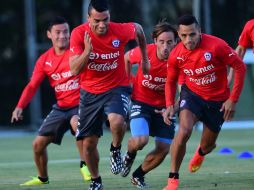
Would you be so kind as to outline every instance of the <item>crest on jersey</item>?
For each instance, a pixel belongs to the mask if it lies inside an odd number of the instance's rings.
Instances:
[[[212,58],[212,54],[208,52],[207,51],[204,55],[204,57],[206,61],[210,61]]]
[[[118,39],[116,39],[112,41],[112,43],[113,47],[117,48],[118,46],[119,48],[120,42]]]
[[[182,107],[186,104],[186,100],[181,100],[180,105],[180,107]]]

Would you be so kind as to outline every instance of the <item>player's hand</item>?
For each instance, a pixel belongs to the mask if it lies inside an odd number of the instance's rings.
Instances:
[[[174,106],[172,105],[168,107],[163,113],[163,118],[165,123],[169,125],[173,124],[172,123],[172,121],[170,120],[174,119],[174,112],[175,114]]]
[[[93,49],[91,41],[91,37],[89,36],[88,32],[85,32],[84,41],[85,50],[84,50],[89,56],[90,54],[91,53]]]
[[[164,113],[166,109],[164,108],[160,110],[156,109],[155,110],[154,109],[155,113],[160,114],[163,116],[163,112]]]
[[[225,101],[222,106],[220,110],[222,113],[224,110],[224,116],[223,116],[225,121],[229,121],[232,120],[233,117],[235,112],[235,103],[229,99]]]
[[[22,116],[23,110],[24,109],[19,108],[15,108],[15,109],[12,114],[11,123],[14,123],[14,121],[18,121],[23,120],[23,114]]]

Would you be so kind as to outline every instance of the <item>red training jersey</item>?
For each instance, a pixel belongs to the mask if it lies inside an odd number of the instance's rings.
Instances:
[[[238,44],[246,48],[252,48],[254,53],[254,19],[253,19],[249,21],[248,21],[244,27],[244,28],[239,38]]]
[[[149,75],[143,75],[142,71],[141,62],[142,61],[141,52],[139,47],[137,47],[133,49],[129,52],[129,60],[131,64],[138,64],[138,68],[136,76],[132,79],[133,84],[132,99],[135,100],[148,104],[153,106],[164,107],[166,106],[165,97],[165,85],[167,74],[167,61],[161,60],[157,57],[157,46],[154,44],[151,44],[147,45],[147,51],[150,64],[150,66]]]
[[[24,109],[31,100],[42,81],[47,76],[49,80],[50,85],[54,88],[55,92],[55,96],[57,101],[57,105],[62,108],[69,108],[77,106],[79,103],[79,92],[80,88],[79,83],[79,76],[72,76],[70,71],[69,60],[69,50],[67,50],[61,55],[56,55],[53,47],[40,56],[36,63],[31,79],[23,91],[19,101],[17,107]]]
[[[189,50],[185,48],[181,41],[171,52],[168,61],[169,65],[168,70],[166,86],[166,96],[167,106],[173,105],[175,96],[176,88],[176,84],[177,76],[182,72],[185,76],[185,83],[189,89],[204,99],[208,101],[226,101],[229,97],[232,101],[237,102],[241,92],[243,86],[246,67],[245,65],[236,54],[234,50],[228,46],[226,42],[214,36],[202,34],[200,44],[193,50]],[[234,70],[235,74],[235,78],[233,88],[231,94],[228,86],[227,75],[227,65],[231,66]]]
[[[134,23],[116,23],[110,22],[108,26],[108,30],[106,34],[102,36],[99,36],[93,33],[90,28],[89,23],[85,23],[77,27],[72,31],[70,43],[70,49],[71,51],[70,56],[81,55],[85,48],[84,45],[84,35],[87,31],[91,38],[93,49],[90,55],[88,63],[80,74],[80,80],[81,88],[91,93],[97,94],[102,93],[111,89],[118,86],[129,86],[129,80],[125,71],[124,56],[124,50],[125,46],[129,40],[135,39],[136,33],[135,27]]]

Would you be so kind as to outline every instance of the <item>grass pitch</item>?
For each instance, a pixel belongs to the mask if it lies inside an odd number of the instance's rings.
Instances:
[[[254,159],[238,159],[237,156],[244,151],[249,151],[254,154],[254,130],[249,129],[247,130],[223,130],[221,133],[217,142],[217,147],[212,153],[208,155],[200,170],[196,173],[192,174],[188,173],[188,162],[193,154],[198,144],[201,135],[200,131],[194,131],[192,136],[188,144],[186,155],[180,171],[180,189],[187,190],[254,190]],[[88,188],[89,183],[83,182],[79,170],[79,160],[78,153],[75,147],[74,139],[71,135],[67,134],[64,138],[61,146],[51,144],[48,148],[49,161],[48,165],[50,184],[39,186],[34,186],[20,187],[19,184],[29,179],[29,176],[36,176],[37,172],[33,161],[32,146],[31,144],[36,134],[29,135],[14,137],[0,137],[0,190],[14,190],[19,189],[28,190],[32,189],[69,190],[83,190]],[[109,131],[104,131],[104,135],[100,140],[99,146],[100,158],[100,172],[104,185],[104,190],[123,190],[138,189],[130,183],[130,175],[124,178],[119,175],[115,176],[110,172],[109,161],[109,149],[111,141],[111,135]],[[169,165],[170,157],[168,156],[160,166],[151,172],[147,174],[145,180],[149,186],[148,190],[161,190],[166,185],[169,169]],[[140,165],[147,152],[153,148],[154,142],[152,137],[145,149],[139,152],[132,169],[132,171]],[[227,147],[233,150],[233,153],[227,155],[218,153],[222,147]],[[126,150],[127,140],[131,133],[127,132],[122,147],[123,152]]]

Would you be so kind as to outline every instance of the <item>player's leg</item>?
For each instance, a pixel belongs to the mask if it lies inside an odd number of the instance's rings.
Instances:
[[[153,169],[160,165],[168,153],[170,146],[168,143],[160,141],[155,141],[155,148],[147,154],[143,162],[132,174],[132,183],[138,187],[139,188],[143,188],[147,186],[146,182],[145,181],[145,175]]]
[[[113,113],[109,113],[108,115],[108,119],[110,124],[110,128],[112,135],[112,142],[110,146],[110,156],[111,172],[116,175],[117,174],[119,174],[122,170],[123,163],[122,159],[121,150],[121,144],[125,133],[126,127],[125,121],[123,116],[119,114]]]
[[[90,93],[82,89],[81,88],[80,94],[79,117],[79,123],[78,128],[76,134],[77,141],[81,141],[83,146],[84,156],[85,161],[89,170],[91,174],[91,182],[89,188],[90,189],[102,190],[103,186],[101,177],[99,173],[99,155],[97,147],[100,136],[102,136],[103,132],[102,128],[103,120],[103,107],[105,103],[106,99],[104,94],[98,94],[100,95]]]
[[[127,151],[124,156],[123,161],[123,168],[121,172],[121,176],[124,177],[126,177],[129,173],[131,169],[133,163],[135,159],[137,152],[137,151],[142,150],[144,146],[148,143],[149,137],[149,128],[148,123],[146,119],[142,117],[137,117],[139,118],[134,118],[130,120],[130,128],[132,136],[128,140],[128,144]]]
[[[186,152],[186,144],[190,137],[192,133],[193,128],[195,124],[198,120],[202,114],[202,106],[201,102],[200,97],[191,92],[184,84],[181,89],[180,98],[180,102],[179,125],[179,129],[177,134],[175,137],[173,142],[171,146],[171,160],[170,171],[168,181],[168,185],[163,189],[168,190],[174,190],[178,189],[179,181],[179,170]]]
[[[191,160],[190,160],[189,164],[189,168],[190,172],[196,172],[201,166],[206,154],[210,153],[216,146],[216,142],[219,132],[224,121],[223,118],[223,114],[220,110],[222,103],[223,102],[210,102],[206,101],[204,105],[206,105],[203,109],[203,113],[202,120],[204,124],[201,140],[200,144]]]
[[[210,129],[209,128],[205,123],[204,125],[201,139],[200,146],[201,152],[206,155],[207,154],[211,152],[216,146],[216,141],[219,134],[219,132],[215,132]]]
[[[178,132],[175,137],[172,145],[171,146],[171,172],[173,172],[174,173],[179,171],[180,167],[186,151],[186,144],[189,139],[189,138],[191,135],[194,124],[198,121],[197,120],[196,116],[192,112],[187,109],[185,109],[181,111],[179,115],[179,128]]]
[[[37,136],[33,142],[33,147],[34,159],[37,169],[39,178],[48,178],[48,171],[47,167],[48,159],[47,150],[47,146],[52,142],[54,137],[50,136]]]
[[[87,137],[85,137],[83,138],[82,143],[83,143],[84,157],[88,167],[91,174],[92,178],[95,178],[94,179],[99,177],[99,171],[98,167],[99,163],[99,155],[97,147],[99,138],[95,135]]]
[[[130,93],[130,88],[126,87],[116,87],[110,91],[108,95],[109,99],[105,104],[104,110],[108,117],[109,122],[112,135],[112,141],[110,149],[110,156],[111,172],[114,174],[118,174],[122,171],[123,163],[121,153],[121,145],[126,129],[126,125],[125,120],[127,117],[129,109],[129,105],[130,101],[129,97]]]
[[[49,183],[48,176],[48,170],[47,166],[48,160],[47,151],[47,147],[50,143],[54,143],[60,145],[64,134],[68,129],[68,125],[64,125],[65,123],[65,112],[56,106],[58,105],[53,105],[53,109],[52,110],[44,120],[39,130],[38,135],[33,142],[33,147],[34,159],[37,169],[38,173],[38,177],[34,177],[33,179],[22,184],[20,185],[39,185]]]
[[[84,154],[83,148],[83,144],[81,140],[80,141],[76,141],[76,145],[78,149],[81,161],[80,162],[80,171],[82,175],[84,180],[87,181],[91,180],[91,175],[89,171],[87,166],[86,165]],[[73,132],[76,133],[78,125],[79,116],[77,115],[73,115],[71,118],[70,123]]]
[[[125,133],[126,128],[125,121],[124,117],[122,115],[114,113],[110,113],[108,114],[108,118],[110,125],[110,127],[112,135],[112,145],[115,147],[120,147]]]

